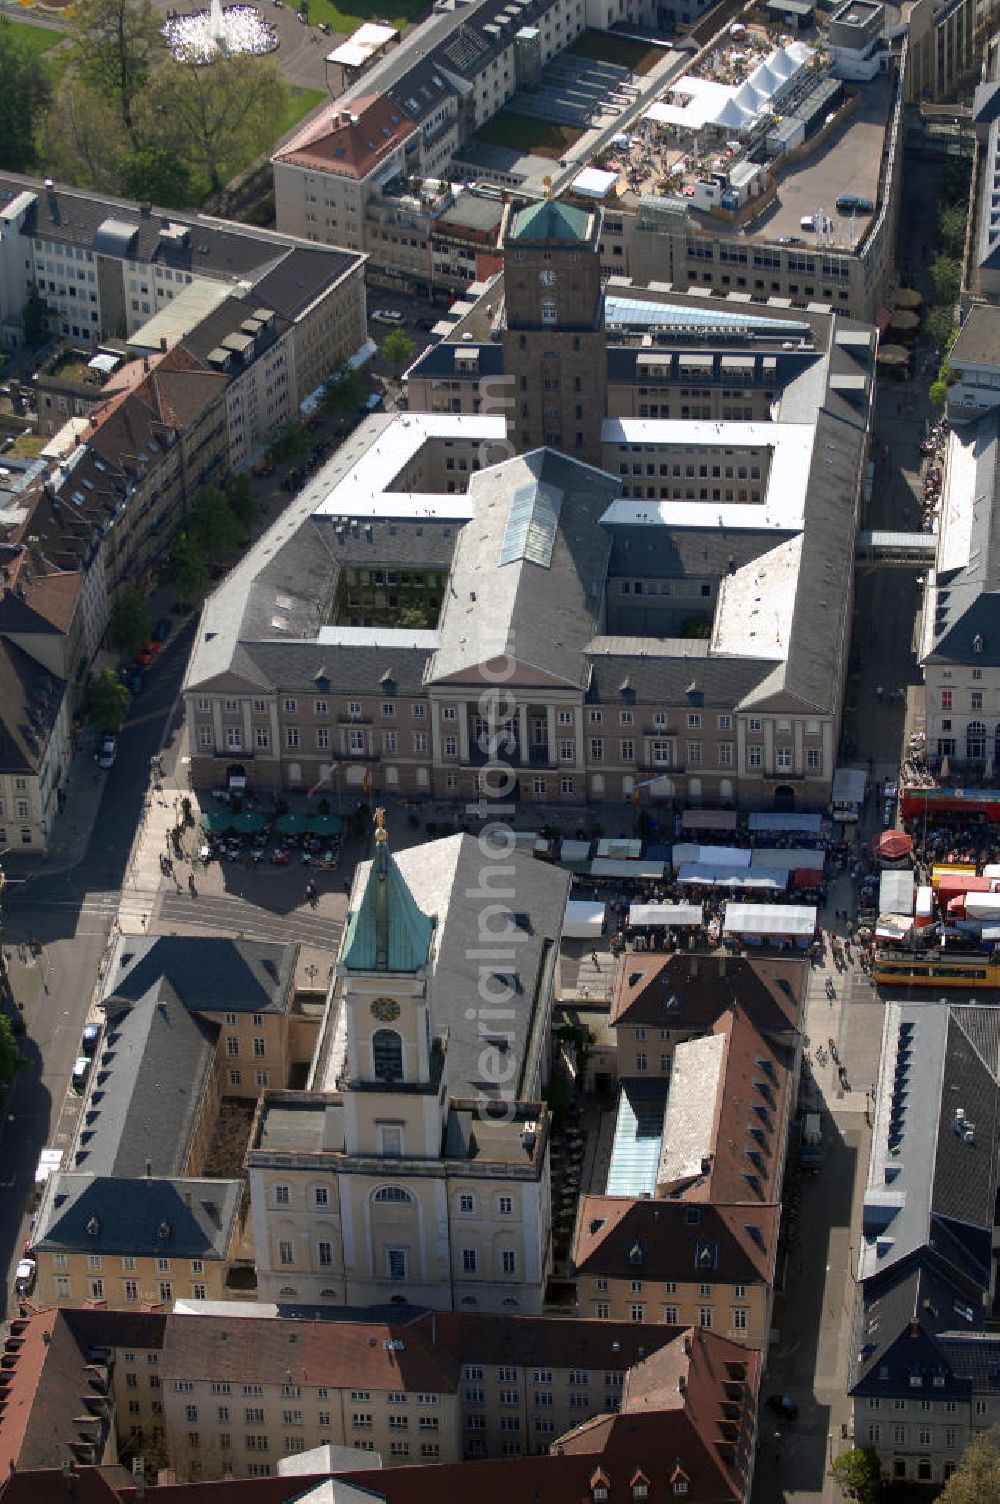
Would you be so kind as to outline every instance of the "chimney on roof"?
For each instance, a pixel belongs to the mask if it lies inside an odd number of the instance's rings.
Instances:
[[[140,1456],[133,1459],[132,1468],[133,1479],[135,1490],[135,1495],[137,1499],[144,1499],[145,1495],[145,1463],[143,1458]]]
[[[686,1356],[691,1356],[693,1349],[692,1339],[690,1331],[685,1334],[683,1341],[683,1350]]]
[[[919,1320],[915,1318],[911,1318],[909,1322],[909,1333],[911,1337],[916,1337],[920,1335],[920,1324]]]
[[[160,348],[161,352],[166,353],[168,346],[168,344],[166,336],[161,336],[160,341]]]
[[[151,1178],[151,1160],[147,1156],[145,1163],[145,1174],[147,1178]]]
[[[152,210],[152,205],[150,201],[142,201],[139,206],[142,217],[150,217]]]
[[[726,974],[726,957],[724,953],[719,956],[719,974],[720,978],[724,978]]]
[[[686,1376],[682,1374],[678,1376],[677,1388],[680,1394],[685,1394],[687,1386]]]
[[[148,355],[143,357],[143,368],[144,372],[148,373],[150,368],[149,360]]]

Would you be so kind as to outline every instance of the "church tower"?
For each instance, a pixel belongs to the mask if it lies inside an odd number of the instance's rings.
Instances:
[[[440,1158],[448,1092],[440,1093],[444,1064],[442,1045],[433,1042],[428,966],[434,923],[420,910],[388,849],[388,835],[379,809],[375,834],[375,853],[359,905],[350,917],[342,958],[346,1030],[345,1147],[347,1154],[413,1158]]]
[[[599,209],[581,209],[553,199],[539,203],[505,208],[499,240],[504,258],[505,329],[503,335],[504,375],[515,378],[509,395],[508,434],[520,453],[546,444],[594,465],[601,464],[601,428],[606,412],[606,361],[599,249],[602,215]]]

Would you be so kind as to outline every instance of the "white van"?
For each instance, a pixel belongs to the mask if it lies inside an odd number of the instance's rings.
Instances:
[[[800,217],[800,228],[805,231],[815,232],[816,226],[815,217],[810,215]]]

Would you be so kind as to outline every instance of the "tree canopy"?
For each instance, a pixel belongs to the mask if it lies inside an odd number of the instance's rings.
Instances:
[[[0,165],[9,170],[24,172],[33,165],[36,157],[35,142],[36,127],[51,103],[51,88],[45,66],[37,56],[33,56],[17,41],[15,32],[6,17],[0,17],[0,79],[4,80],[0,93]]]
[[[957,1469],[938,1496],[938,1504],[1000,1504],[1000,1428],[994,1427],[977,1436],[965,1450]]]
[[[116,647],[125,651],[136,651],[150,635],[152,624],[149,610],[144,599],[134,587],[126,587],[111,609],[109,620],[110,635]]]
[[[415,342],[399,327],[393,327],[385,337],[382,343],[381,352],[386,360],[390,363],[397,375],[402,368],[412,356],[416,348]]]
[[[114,106],[129,138],[134,141],[136,99],[146,87],[152,71],[169,55],[161,30],[163,19],[149,0],[79,0],[73,22],[74,62],[80,78]]]
[[[215,487],[204,487],[197,493],[189,518],[189,528],[195,542],[209,562],[214,562],[227,552],[236,548],[243,542],[244,528],[231,509],[225,495]]]
[[[10,1019],[6,1014],[0,1013],[0,1087],[6,1087],[21,1069],[28,1064],[27,1058],[23,1055],[18,1047]]]
[[[287,90],[277,63],[270,57],[241,54],[205,65],[169,60],[153,73],[144,93],[142,133],[147,140],[158,139],[215,193],[247,162],[267,150],[277,136],[287,103]]]
[[[940,253],[930,265],[930,275],[936,303],[954,304],[958,297],[961,283],[961,269],[959,261]]]
[[[834,1460],[830,1468],[830,1474],[846,1496],[857,1504],[877,1504],[882,1497],[882,1486],[881,1469],[877,1452],[871,1447],[856,1447],[843,1453]]]
[[[324,404],[328,410],[341,413],[349,412],[359,407],[365,399],[365,382],[359,371],[344,362],[329,376],[324,386]]]
[[[309,433],[304,424],[296,419],[288,419],[276,426],[269,437],[269,453],[272,459],[279,463],[287,462],[293,464],[305,458],[311,446]]]
[[[231,511],[243,527],[248,532],[259,517],[260,510],[254,497],[250,478],[245,474],[240,474],[233,477],[229,482],[226,489],[226,500]]]
[[[92,677],[88,686],[85,704],[87,718],[91,725],[101,731],[117,732],[124,723],[127,714],[129,699],[126,688],[111,668],[105,668]]]
[[[189,603],[208,578],[208,569],[201,548],[191,533],[181,532],[174,537],[163,573],[163,580],[175,587],[182,602]]]

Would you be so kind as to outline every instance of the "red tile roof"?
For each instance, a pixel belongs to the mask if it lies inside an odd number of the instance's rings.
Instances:
[[[617,974],[610,1023],[669,1025],[673,1030],[709,1031],[718,1015],[739,999],[762,1032],[783,1032],[800,1026],[810,963],[796,958],[756,958],[715,955],[628,953],[623,957]]]
[[[399,144],[413,133],[416,127],[386,94],[355,99],[351,111],[323,108],[276,154],[275,160],[291,163],[358,180],[362,179]]]
[[[684,1200],[586,1196],[580,1202],[572,1255],[574,1267],[579,1274],[612,1278],[685,1281],[708,1280],[726,1283],[749,1283],[772,1280],[779,1219],[778,1206],[700,1205],[698,1224],[687,1222],[688,1203]],[[698,1252],[706,1243],[713,1247],[716,1259],[710,1270],[696,1263]]]

